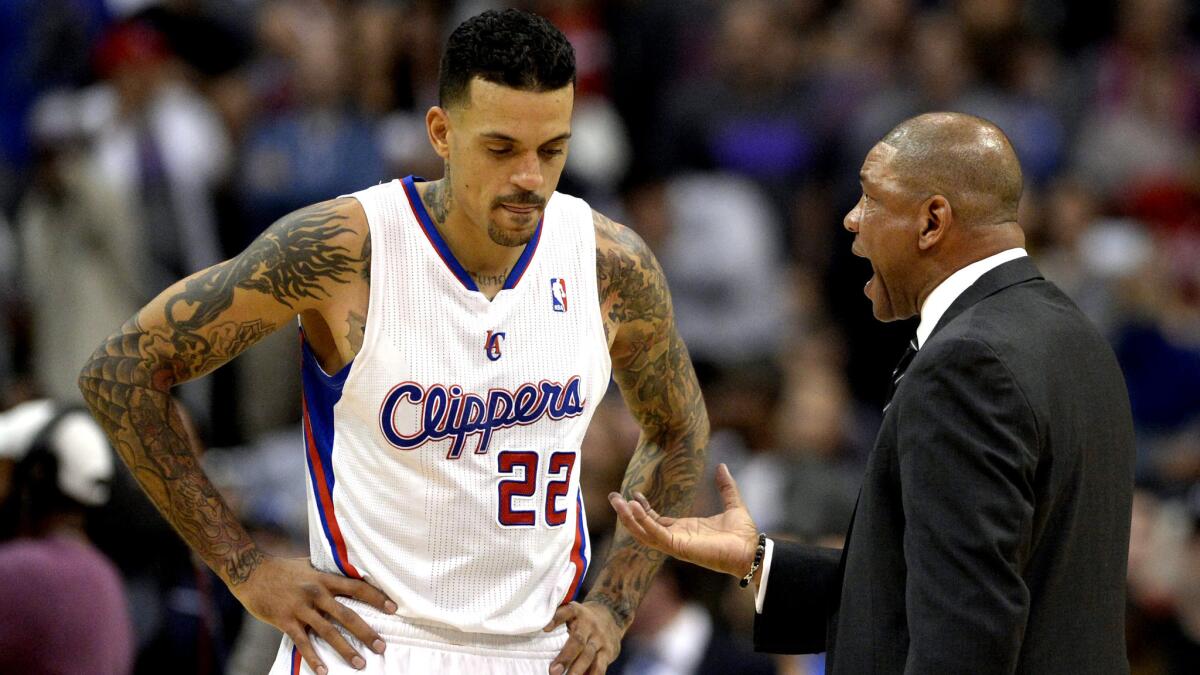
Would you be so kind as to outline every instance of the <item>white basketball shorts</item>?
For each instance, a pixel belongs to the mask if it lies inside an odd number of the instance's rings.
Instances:
[[[376,654],[354,637],[342,631],[347,640],[366,661],[364,670],[356,670],[324,640],[310,633],[314,647],[331,675],[457,675],[544,675],[568,638],[566,627],[560,626],[552,632],[512,636],[466,633],[444,628],[414,624],[400,617],[360,611],[360,616],[377,631],[387,645],[383,654]],[[289,637],[284,636],[269,675],[314,674]],[[359,605],[354,601],[346,601],[347,605]]]

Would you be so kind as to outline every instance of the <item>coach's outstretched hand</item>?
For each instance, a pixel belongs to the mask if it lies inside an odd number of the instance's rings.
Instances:
[[[389,614],[394,613],[397,607],[382,591],[364,581],[318,571],[312,567],[307,558],[278,558],[267,556],[246,581],[231,588],[237,598],[253,616],[278,628],[292,639],[303,658],[318,675],[329,672],[316,652],[308,635],[310,630],[334,648],[353,668],[360,669],[366,666],[365,661],[338,630],[335,624],[339,624],[376,653],[383,653],[385,645],[379,635],[356,613],[336,600],[336,596],[352,597]]]
[[[720,464],[717,469],[715,481],[725,508],[724,512],[705,518],[673,518],[657,514],[641,493],[634,494],[636,501],[629,502],[616,492],[610,493],[609,499],[622,524],[638,542],[679,559],[740,578],[750,570],[755,556],[758,534],[755,524],[740,497],[737,486],[726,465]]]

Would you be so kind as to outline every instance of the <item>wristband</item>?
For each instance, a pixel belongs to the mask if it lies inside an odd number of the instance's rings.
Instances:
[[[744,588],[748,586],[761,565],[764,557],[767,537],[765,532],[760,532],[758,536],[758,541],[754,558],[752,565],[748,573],[739,582],[739,587]]]

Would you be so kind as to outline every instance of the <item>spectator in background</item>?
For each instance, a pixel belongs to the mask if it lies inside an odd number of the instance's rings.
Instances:
[[[22,311],[21,307],[23,298],[17,283],[17,260],[18,252],[16,242],[10,231],[10,225],[0,212],[0,316],[4,317],[0,322],[0,410],[14,403],[5,400],[6,396],[16,389],[15,376],[16,345]]]
[[[610,96],[612,56],[611,40],[603,20],[603,3],[593,0],[576,0],[566,3],[553,0],[541,0],[533,4],[533,10],[561,28],[576,50],[577,62],[576,100],[573,111],[571,148],[564,170],[564,181],[558,191],[580,195],[591,203],[603,206],[614,200],[619,183],[625,175],[631,161],[630,139],[625,125]]]
[[[27,220],[22,224],[28,239],[36,241],[29,264],[41,266],[32,274],[59,273],[81,263],[80,277],[32,286],[40,292],[67,293],[39,306],[48,313],[34,320],[44,328],[83,338],[83,331],[69,327],[79,303],[87,305],[93,294],[114,293],[102,302],[139,306],[175,280],[218,261],[220,256],[215,215],[214,190],[225,179],[232,156],[228,136],[212,106],[189,85],[162,35],[144,23],[133,21],[113,25],[95,46],[95,68],[103,80],[81,94],[86,141],[82,157],[67,156],[31,195]],[[41,385],[53,391],[70,386],[71,377],[63,377],[55,364],[68,368],[79,359],[78,344],[63,344],[47,330],[38,329],[47,342],[40,345],[37,370],[47,378]],[[211,383],[204,382],[180,391],[204,426],[209,421]],[[57,240],[63,230],[90,233],[86,242]],[[79,292],[92,274],[108,287]],[[96,305],[83,312],[96,317],[118,309]],[[67,200],[56,199],[54,182],[58,184]],[[75,101],[64,105],[70,111]]]
[[[1113,334],[1116,354],[1125,374],[1134,421],[1138,434],[1138,474],[1141,481],[1164,495],[1179,496],[1200,482],[1200,326],[1200,299],[1185,281],[1175,276],[1167,263],[1169,252],[1160,247],[1125,283],[1127,309]]]
[[[1200,660],[1200,487],[1194,487],[1188,499],[1165,500],[1144,489],[1135,490],[1130,546],[1128,578],[1129,598],[1129,653],[1133,672],[1169,675],[1192,674]]]
[[[41,391],[59,401],[74,401],[80,398],[73,374],[111,329],[112,316],[132,315],[148,292],[138,269],[128,264],[139,252],[140,230],[134,203],[119,192],[90,150],[98,118],[104,117],[108,100],[98,89],[83,93],[59,91],[43,96],[35,107],[33,120],[37,157],[31,184],[18,209],[17,222],[21,253],[20,278],[30,317],[31,374]]]
[[[1200,50],[1185,35],[1185,3],[1180,0],[1122,0],[1119,5],[1117,34],[1097,51],[1089,63],[1094,97],[1076,143],[1075,161],[1078,173],[1102,191],[1127,201],[1153,185],[1186,183],[1197,152],[1196,132],[1200,131]]]
[[[721,5],[709,55],[712,60],[712,73],[693,81],[684,81],[671,93],[659,126],[659,144],[654,154],[672,168],[710,170],[738,174],[751,178],[763,188],[783,223],[791,222],[797,208],[795,195],[818,170],[824,157],[826,139],[809,103],[813,96],[813,86],[799,37],[776,2],[752,0]]]
[[[0,212],[9,215],[27,184],[28,174],[32,167],[34,152],[30,130],[30,111],[41,92],[58,86],[77,86],[87,81],[89,74],[90,49],[109,20],[108,0],[7,0],[0,3]]]
[[[96,675],[124,675],[130,672],[133,660],[133,638],[121,580],[113,564],[91,544],[84,530],[88,509],[107,502],[114,458],[102,431],[85,412],[38,399],[0,414],[0,530],[0,608],[0,672]]]
[[[747,508],[762,529],[805,542],[839,547],[853,508],[871,439],[859,431],[866,423],[858,419],[841,366],[843,355],[837,335],[827,329],[810,334],[787,349],[777,367],[741,368],[717,381],[707,399],[714,410],[714,462],[731,462],[731,470],[744,489]],[[706,504],[695,511],[720,504],[714,491]],[[731,430],[746,445],[730,444]]]
[[[226,175],[232,158],[229,138],[213,108],[187,84],[162,35],[144,23],[130,22],[114,26],[99,42],[96,51],[97,71],[105,78],[99,94],[104,108],[93,143],[97,172],[132,211],[139,225],[138,238],[148,249],[149,256],[137,256],[141,297],[143,301],[183,276],[212,264],[221,259],[214,216],[213,192]]]
[[[735,174],[695,172],[631,188],[625,201],[632,225],[654,251],[670,280],[678,328],[694,360],[723,369],[739,363],[771,357],[781,347],[789,321],[783,266],[779,220],[762,190],[750,181]]]
[[[1190,533],[1185,543],[1176,591],[1181,639],[1178,647],[1170,651],[1174,670],[1180,674],[1200,663],[1200,482],[1194,484],[1187,499],[1186,506],[1190,519]]]
[[[773,422],[779,449],[780,474],[786,479],[778,498],[780,517],[773,525],[764,527],[809,543],[839,546],[851,518],[872,438],[860,431],[869,424],[852,400],[841,363],[840,339],[835,331],[825,330],[811,336],[790,353],[785,361],[783,390],[779,407]]]
[[[1046,277],[1060,286],[1080,307],[1104,334],[1109,336],[1121,314],[1118,293],[1120,282],[1139,272],[1148,262],[1152,254],[1152,244],[1138,223],[1101,219],[1102,206],[1098,192],[1079,177],[1064,175],[1054,180],[1044,193],[1041,221],[1039,228],[1042,240],[1040,261]]]
[[[245,245],[281,215],[332,195],[347,194],[364,185],[375,184],[388,177],[374,122],[355,108],[348,96],[351,68],[347,55],[351,37],[331,8],[322,3],[288,0],[267,6],[261,20],[270,51],[282,57],[275,66],[283,69],[286,96],[278,109],[272,110],[248,129],[236,182],[247,218],[241,244]]]
[[[437,175],[442,169],[441,158],[432,152],[427,139],[424,117],[429,107],[436,105],[440,50],[443,37],[444,16],[452,4],[425,0],[402,6],[370,2],[361,7],[357,25],[361,26],[354,41],[360,79],[355,87],[362,110],[381,113],[381,148],[386,160],[388,175]],[[392,20],[385,20],[382,15],[391,12]]]
[[[752,645],[718,625],[710,611],[697,600],[697,589],[714,586],[710,579],[698,578],[705,573],[686,568],[680,563],[668,558],[652,582],[642,606],[629,629],[621,655],[607,670],[613,675],[774,675],[777,669],[771,658],[754,652]]]

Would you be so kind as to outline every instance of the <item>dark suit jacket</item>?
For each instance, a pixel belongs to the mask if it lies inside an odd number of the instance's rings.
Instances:
[[[886,412],[868,466],[844,552],[776,542],[763,609],[755,624],[756,649],[782,653],[828,651],[828,673],[1069,673],[1108,674],[1128,672],[1124,636],[1125,585],[1135,441],[1124,380],[1109,346],[1062,291],[1043,279],[1027,257],[991,269],[953,303],[911,363]]]

